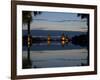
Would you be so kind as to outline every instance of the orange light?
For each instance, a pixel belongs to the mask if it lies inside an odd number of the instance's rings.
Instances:
[[[51,41],[47,41],[48,43],[49,46],[51,42]]]
[[[28,35],[28,47],[30,47],[30,37]]]
[[[48,41],[52,38],[48,37]]]
[[[63,42],[65,39],[65,37],[62,37]]]
[[[65,43],[65,41],[61,41],[62,45],[66,44]]]

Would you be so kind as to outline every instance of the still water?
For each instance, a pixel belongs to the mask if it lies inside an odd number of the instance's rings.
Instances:
[[[24,46],[23,49],[22,57],[23,61],[21,62],[23,62],[23,66],[21,67],[26,68],[44,68],[59,67],[70,67],[74,66],[72,67],[77,66],[88,66],[89,64],[89,58],[88,49],[85,47],[81,47],[83,46],[73,44],[70,42],[67,43],[63,41],[46,41],[48,42],[37,43],[33,43],[31,47],[30,48],[30,52],[28,55],[27,47]]]

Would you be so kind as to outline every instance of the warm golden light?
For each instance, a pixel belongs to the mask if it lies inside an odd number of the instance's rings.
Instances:
[[[52,40],[50,39],[52,38],[48,37],[48,41]]]
[[[64,46],[66,42],[65,41],[61,41],[62,46]]]
[[[62,37],[63,42],[65,39],[65,37]]]
[[[48,34],[48,36],[47,40],[50,41],[51,39],[50,34]]]
[[[48,45],[48,47],[51,43],[51,41],[47,41]]]
[[[30,36],[28,36],[28,47],[30,47]]]

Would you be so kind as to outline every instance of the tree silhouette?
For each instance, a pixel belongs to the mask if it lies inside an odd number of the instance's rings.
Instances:
[[[87,25],[89,28],[89,14],[83,14],[79,13],[76,15],[82,18],[80,19],[82,19],[86,18],[87,20]]]
[[[30,34],[30,24],[32,21],[33,17],[37,16],[37,15],[41,14],[41,12],[35,11],[22,11],[22,20],[23,24],[26,24],[28,28],[27,32],[28,30],[28,32],[26,40],[27,38],[26,42],[27,40],[27,47],[28,45],[27,50],[28,51],[27,54],[28,52],[27,59],[28,63],[30,64],[31,63],[30,56],[30,52],[31,38],[32,36]]]
[[[80,14],[76,14],[82,18],[80,19],[82,19],[86,18],[87,20],[87,25],[89,30],[89,23],[90,25],[89,20],[89,14],[82,14],[78,13]],[[83,38],[87,41],[86,42],[84,42],[88,44],[87,46],[87,50],[89,48],[89,32],[87,32],[86,36],[85,34],[86,38]],[[88,61],[87,63],[89,66],[89,52],[87,56]]]
[[[38,11],[32,11],[34,12],[30,11],[23,11],[22,14],[22,20],[23,24],[26,24],[28,28],[28,34],[30,37],[30,23],[32,22],[32,18],[33,18],[38,15],[42,13]],[[32,17],[32,15],[33,15],[33,16]]]
[[[40,14],[42,13],[38,11],[23,11],[22,14],[22,20],[23,24],[26,24],[28,28],[27,32],[28,30],[28,37],[27,40],[28,38],[27,42],[29,48],[30,46],[30,37],[31,39],[30,30],[30,24],[35,16],[39,15]]]

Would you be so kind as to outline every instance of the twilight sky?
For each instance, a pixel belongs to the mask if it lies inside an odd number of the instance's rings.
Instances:
[[[86,32],[87,30],[87,24],[86,26],[87,20],[85,19],[81,19],[79,16],[78,18],[76,13],[69,13],[55,12],[42,12],[42,14],[35,16],[33,14],[33,19],[31,23],[31,29],[36,30],[60,30],[73,31],[77,31]],[[27,28],[26,24],[25,26],[24,24],[23,29],[26,30]]]

